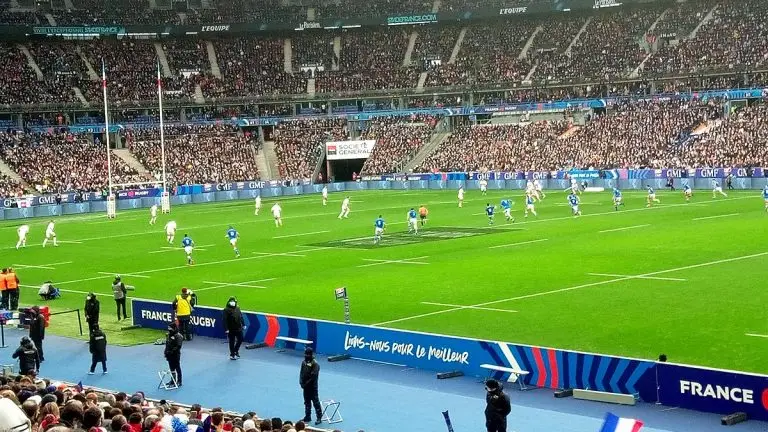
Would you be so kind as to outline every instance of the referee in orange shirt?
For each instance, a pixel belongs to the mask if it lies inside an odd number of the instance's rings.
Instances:
[[[428,212],[427,208],[426,207],[422,205],[418,210],[421,226],[424,226],[427,220]]]

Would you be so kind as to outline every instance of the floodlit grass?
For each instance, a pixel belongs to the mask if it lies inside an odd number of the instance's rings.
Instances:
[[[122,274],[126,283],[137,287],[132,296],[170,301],[182,286],[197,290],[201,304],[222,307],[230,295],[237,296],[243,309],[343,321],[343,304],[334,300],[333,288],[347,286],[350,297],[352,322],[644,358],[666,353],[672,361],[766,373],[763,357],[768,339],[744,335],[750,333],[768,335],[768,323],[764,318],[765,282],[768,278],[768,220],[759,191],[740,192],[715,199],[701,190],[688,205],[679,192],[659,192],[661,203],[647,210],[644,192],[625,192],[626,207],[614,212],[610,192],[582,194],[582,218],[572,218],[563,191],[551,191],[537,209],[539,216],[523,221],[520,191],[490,191],[487,198],[468,190],[464,208],[457,208],[454,191],[370,191],[353,193],[351,218],[336,219],[343,194],[331,194],[331,204],[323,208],[318,195],[283,199],[284,227],[276,229],[269,211],[273,200],[265,200],[261,215],[254,216],[252,202],[232,202],[174,207],[172,216],[161,216],[157,226],[148,226],[148,210],[119,212],[117,220],[109,221],[102,214],[58,218],[56,229],[61,246],[41,248],[46,219],[31,220],[30,245],[24,250],[14,251],[16,222],[0,222],[0,266],[15,265],[24,287],[22,303],[36,303],[36,287],[49,278],[67,293],[52,304],[56,310],[82,308],[85,291],[101,294],[103,321],[114,343],[141,343],[158,337],[156,332],[119,332],[110,287],[113,274]],[[516,223],[507,225],[499,211],[491,230],[483,213],[486,202],[498,203],[503,196],[513,198]],[[421,238],[404,233],[407,209],[425,204],[431,216]],[[187,266],[178,242],[188,232],[197,245],[195,266]],[[380,213],[389,223],[383,245],[372,248],[373,221]],[[224,232],[231,223],[240,232],[242,257],[236,260]],[[50,332],[74,335],[72,315],[54,317]],[[167,249],[162,226],[171,218],[179,224],[175,248]]]

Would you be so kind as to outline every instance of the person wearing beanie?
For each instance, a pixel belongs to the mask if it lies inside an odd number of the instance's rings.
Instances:
[[[177,386],[182,387],[182,372],[180,364],[181,354],[181,350],[184,338],[179,332],[178,326],[174,323],[168,325],[168,333],[165,346],[164,355],[169,365],[169,369],[173,375]],[[169,382],[168,385],[172,386],[173,382]]]
[[[507,417],[511,411],[511,405],[509,397],[503,391],[503,386],[496,380],[490,379],[485,384],[486,392],[486,406],[485,410],[486,428],[488,432],[506,432],[507,424]]]
[[[234,297],[230,297],[223,311],[223,319],[226,333],[228,337],[230,354],[230,359],[233,360],[240,358],[239,349],[243,340],[243,332],[245,328],[245,324],[242,313],[237,303],[237,299]]]
[[[96,296],[92,291],[86,295],[86,299],[84,307],[84,312],[87,324],[88,324],[89,334],[93,332],[94,327],[98,326],[99,321],[100,309],[100,303]]]
[[[12,357],[19,360],[19,372],[23,375],[27,375],[38,370],[40,366],[40,361],[39,354],[32,341],[30,338],[25,336],[20,340],[20,345],[13,354]]]
[[[107,355],[106,351],[107,347],[107,338],[103,331],[100,329],[98,324],[94,324],[90,334],[89,347],[90,352],[92,355],[92,362],[88,374],[90,375],[94,374],[97,364],[101,362],[103,374],[107,374],[107,368],[106,363],[107,359]]]
[[[311,347],[306,347],[305,352],[304,361],[302,362],[300,372],[300,385],[303,390],[303,394],[305,409],[305,415],[303,420],[306,422],[311,422],[311,414],[312,406],[314,406],[316,414],[316,425],[322,423],[322,409],[319,397],[319,391],[318,387],[320,366],[314,358],[314,353]]]

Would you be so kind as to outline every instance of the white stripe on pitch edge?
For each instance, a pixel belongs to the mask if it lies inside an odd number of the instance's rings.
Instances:
[[[511,368],[521,370],[521,368],[519,364],[511,352],[508,345],[505,343],[499,342],[498,344],[502,353],[503,353],[506,359],[509,363]],[[517,374],[511,374],[507,380],[509,382],[517,382],[518,378]]]

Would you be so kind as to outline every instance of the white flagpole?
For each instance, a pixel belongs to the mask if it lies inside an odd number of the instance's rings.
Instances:
[[[106,147],[108,167],[108,184],[109,190],[108,196],[112,194],[113,183],[111,161],[110,141],[110,137],[108,113],[107,90],[107,84],[105,68],[105,64],[102,57],[102,82],[104,105],[105,128],[106,142]]]
[[[157,65],[157,81],[158,93],[159,107],[160,137],[161,151],[162,169],[162,173],[163,193],[167,192],[166,163],[166,159],[164,143],[164,125],[163,116],[162,93],[162,84],[160,72],[160,64],[158,58]]]

